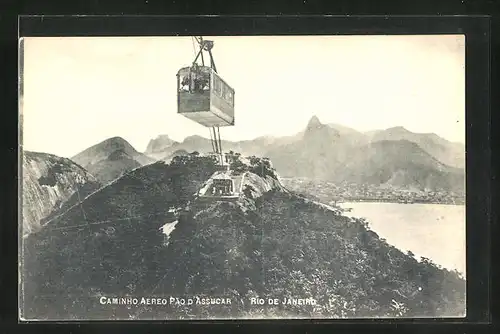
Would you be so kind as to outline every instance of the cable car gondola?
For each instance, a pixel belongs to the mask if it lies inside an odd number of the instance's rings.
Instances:
[[[203,40],[203,37],[194,37],[199,46],[199,50],[191,66],[181,68],[177,74],[178,108],[178,113],[203,126],[210,128],[210,134],[212,145],[214,152],[218,157],[220,164],[224,165],[219,127],[234,126],[234,89],[225,82],[217,72],[211,49],[214,45],[213,41]],[[205,66],[203,51],[209,52],[210,66]]]

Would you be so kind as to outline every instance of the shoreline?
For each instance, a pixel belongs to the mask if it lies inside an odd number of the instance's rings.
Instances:
[[[345,203],[377,203],[398,204],[405,204],[409,205],[414,204],[428,204],[441,205],[460,206],[464,206],[466,205],[465,201],[464,203],[460,203],[438,202],[427,202],[423,201],[403,202],[394,201],[382,200],[378,200],[375,199],[371,200],[353,200],[337,201],[334,205],[339,205]]]
[[[368,206],[356,206],[357,203],[376,203],[399,204],[405,203],[397,203],[374,201],[346,201],[344,202],[338,202],[337,206],[343,211],[342,215],[352,218],[364,218],[368,224],[369,229],[375,232],[381,238],[386,239],[386,242],[406,254],[409,249],[414,254],[414,258],[421,263],[421,257],[428,258],[437,266],[450,271],[458,271],[462,276],[465,281],[466,278],[467,263],[462,264],[456,262],[456,254],[450,257],[440,254],[443,250],[446,252],[451,251],[456,252],[456,250],[451,248],[445,248],[451,244],[443,243],[446,247],[437,251],[431,244],[433,238],[428,238],[426,233],[408,234],[395,232],[403,225],[403,229],[411,229],[411,225],[415,227],[415,231],[421,231],[422,226],[418,220],[406,225],[393,224],[393,221],[387,220],[383,213],[378,217],[378,213],[386,211],[376,205]],[[406,212],[405,207],[398,206],[388,209],[389,210]],[[462,209],[456,204],[452,204],[448,206],[448,209],[453,211]],[[456,239],[451,247],[458,246],[457,242],[464,243],[463,239]],[[441,209],[446,209],[445,207],[437,207],[439,214],[433,213],[434,215],[438,215],[442,214]],[[418,211],[426,210],[426,207],[421,206],[414,209]],[[415,237],[419,238],[417,244],[413,241]],[[413,203],[416,204],[437,204],[435,203]],[[426,245],[428,242],[430,247],[423,247],[420,245]],[[464,228],[464,220],[459,227]],[[465,257],[465,252],[460,254]],[[444,226],[447,226],[446,219]],[[450,235],[446,233],[444,235]]]

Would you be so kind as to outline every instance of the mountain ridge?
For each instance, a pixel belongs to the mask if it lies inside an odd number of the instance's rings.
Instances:
[[[380,185],[390,182],[394,185],[405,187],[416,187],[422,189],[435,189],[444,187],[448,190],[462,191],[464,187],[464,171],[446,165],[424,150],[414,141],[398,137],[398,140],[386,140],[380,136],[375,140],[360,141],[358,133],[344,129],[344,135],[338,130],[334,132],[316,118],[312,120],[312,126],[307,126],[303,139],[288,145],[270,150],[265,155],[269,157],[281,174],[286,177],[306,177],[341,183],[373,184]],[[397,127],[391,132],[406,132],[407,130],[401,127]]]
[[[434,133],[414,133],[401,126],[400,126],[374,132],[370,137],[370,142],[386,140],[409,140],[419,145],[423,149],[443,163],[452,167],[465,168],[465,147],[464,145],[451,142],[441,137]]]
[[[384,148],[392,152],[388,159],[396,159],[401,166],[404,154],[412,155],[415,159],[421,156],[429,165],[425,166],[417,161],[409,161],[407,165],[413,170],[405,171],[402,166],[390,177],[396,184],[407,183],[401,185],[408,188],[417,184],[425,187],[434,181],[422,181],[425,179],[438,181],[438,177],[429,177],[425,176],[433,171],[448,179],[459,180],[461,176],[454,175],[464,173],[465,157],[465,147],[454,144],[434,134],[424,134],[414,133],[401,126],[397,126],[371,133],[365,133],[335,123],[323,124],[317,116],[312,116],[308,122],[304,130],[292,136],[280,137],[273,137],[267,136],[236,142],[223,140],[222,147],[225,152],[233,151],[238,152],[245,156],[253,155],[270,157],[280,173],[288,177],[308,177],[340,182],[339,177],[334,177],[333,173],[346,176],[346,181],[362,182],[371,178],[363,178],[362,174],[374,172],[362,169],[362,164],[368,167],[376,165],[370,149],[385,155]],[[163,160],[168,160],[173,152],[180,149],[190,152],[196,151],[207,153],[212,151],[210,140],[201,136],[187,136],[183,141],[170,146]],[[350,158],[358,155],[359,150],[371,157],[373,161]],[[429,154],[442,164],[436,164],[419,150]],[[394,147],[401,146],[399,156],[394,155]],[[393,170],[389,161],[384,168],[388,170]],[[451,181],[446,181],[450,188],[462,189],[453,186]],[[390,146],[387,141],[399,142]],[[351,160],[359,162],[356,167]],[[420,175],[417,168],[423,168]],[[412,145],[407,142],[417,144],[418,148]],[[384,175],[390,172],[379,171]],[[403,152],[406,147],[409,151]],[[384,167],[379,164],[377,168]],[[383,144],[376,145],[379,141]],[[356,171],[357,177],[352,171]],[[349,168],[353,169],[350,173]],[[414,182],[415,178],[419,180]]]
[[[350,142],[351,146],[361,146],[373,142],[385,140],[408,140],[416,143],[424,150],[432,155],[443,163],[452,167],[465,168],[465,145],[449,141],[441,137],[434,133],[414,133],[402,126],[397,126],[381,130],[362,132],[349,127],[334,123],[323,124],[317,116],[312,116],[303,130],[293,135],[281,137],[266,136],[262,136],[252,139],[236,141],[223,140],[222,148],[226,151],[233,150],[241,153],[244,155],[266,155],[268,151],[297,141],[303,138],[308,129],[310,133],[315,128],[326,133],[325,126],[333,129],[328,136],[340,138],[344,141]],[[167,156],[177,149],[184,149],[189,152],[195,151],[208,152],[212,150],[209,139],[198,135],[186,137],[182,142],[176,143],[171,147],[167,148],[165,156]]]
[[[389,140],[381,140],[360,148],[357,153],[356,157],[357,161],[352,165],[349,165],[346,169],[351,175],[356,174],[357,182],[363,183],[383,185],[387,183],[395,186],[404,187],[415,187],[422,190],[438,190],[443,189],[449,191],[463,192],[465,188],[465,173],[460,169],[447,166],[425,151],[416,143],[406,140],[391,141]],[[396,179],[400,181],[395,182]]]
[[[234,142],[227,140],[222,140],[222,149],[226,152],[238,152],[245,156],[265,156],[271,159],[280,173],[287,177],[305,177],[322,179],[326,181],[362,183],[366,182],[378,184],[381,179],[373,173],[378,173],[383,176],[384,182],[388,180],[403,187],[423,187],[432,189],[443,185],[461,191],[462,187],[454,187],[452,180],[459,181],[461,172],[455,168],[461,169],[464,174],[465,154],[464,147],[454,145],[435,134],[422,134],[414,133],[401,126],[393,127],[368,134],[335,123],[323,124],[317,116],[312,116],[308,122],[304,130],[292,136],[278,137],[264,136],[249,140]],[[208,153],[214,151],[210,139],[197,135],[188,136],[181,142],[172,141],[168,135],[162,134],[151,140],[145,153],[140,153],[121,137],[112,137],[81,152],[73,158],[91,173],[97,176],[101,182],[108,182],[133,169],[156,160],[169,161],[176,155],[197,151],[201,153]],[[374,152],[386,157],[387,163],[382,164],[375,161],[381,160],[374,156]],[[446,166],[437,163],[418,150],[425,152]],[[405,155],[411,156],[413,160],[407,162],[405,167],[403,161]],[[427,165],[417,162],[418,158],[423,158]],[[445,178],[444,182],[439,181],[438,175]],[[364,152],[365,158],[359,156],[358,152]],[[389,145],[388,140],[399,143]],[[409,145],[408,141],[419,146]],[[371,174],[371,177],[364,177],[365,174]],[[396,146],[400,147],[396,155]],[[399,168],[393,167],[398,162]]]

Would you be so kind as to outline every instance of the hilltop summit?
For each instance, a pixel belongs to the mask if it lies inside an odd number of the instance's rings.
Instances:
[[[118,136],[114,136],[116,137],[109,138],[84,150],[71,158],[75,162],[85,167],[86,166],[93,164],[107,157],[114,152],[118,150],[121,151],[130,156],[136,155],[138,153],[126,140]]]
[[[86,149],[73,157],[72,160],[79,164],[86,169],[103,183],[107,183],[115,179],[124,173],[141,166],[151,163],[155,160],[135,150],[135,148],[123,138],[116,136],[103,141]]]
[[[307,125],[307,129],[318,128],[322,126],[323,124],[315,114],[314,116],[312,116]]]
[[[321,123],[321,122],[317,116],[313,116],[310,120],[307,125],[303,136],[304,140],[309,140],[311,145],[323,145],[323,143],[328,142],[328,143],[332,142],[340,136],[337,130],[333,128],[326,124]]]
[[[393,132],[406,133],[409,133],[407,132],[413,133],[404,127],[402,126],[396,126],[394,127],[389,128],[385,131],[389,132]]]

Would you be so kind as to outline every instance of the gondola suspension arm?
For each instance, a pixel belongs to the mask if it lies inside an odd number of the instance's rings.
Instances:
[[[202,67],[205,63],[204,60],[203,51],[207,51],[209,55],[210,61],[210,67],[217,73],[216,67],[212,52],[213,45],[213,41],[204,40],[202,36],[194,36],[194,40],[195,39],[199,46],[199,50],[193,62],[193,66],[201,56]],[[213,126],[210,132],[210,137],[212,142],[212,146],[215,152],[220,158],[223,164],[223,155],[220,135],[220,131],[219,127]]]

